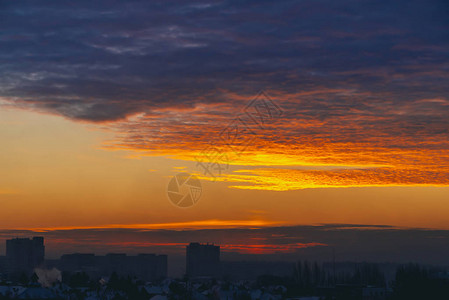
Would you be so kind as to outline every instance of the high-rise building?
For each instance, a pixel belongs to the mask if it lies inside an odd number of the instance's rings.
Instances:
[[[6,241],[6,264],[8,274],[30,273],[37,267],[41,266],[44,261],[45,252],[44,239],[43,237],[33,237],[32,239],[24,238],[17,238]]]
[[[190,243],[186,248],[186,272],[189,277],[216,277],[220,275],[220,247],[213,244]]]

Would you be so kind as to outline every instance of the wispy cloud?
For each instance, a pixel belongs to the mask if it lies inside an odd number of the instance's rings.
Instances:
[[[132,229],[145,231],[146,230],[156,230],[177,228],[192,229],[202,229],[225,228],[252,227],[256,228],[283,224],[281,222],[277,222],[260,220],[229,220],[209,219],[211,220],[190,221],[182,222],[160,223],[136,224],[111,224],[92,226],[76,226],[54,227],[23,228],[18,230],[30,230],[36,232],[44,232],[62,230],[90,230],[113,229]]]

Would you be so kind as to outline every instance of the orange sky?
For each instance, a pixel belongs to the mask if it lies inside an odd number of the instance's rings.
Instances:
[[[0,215],[0,227],[4,229],[23,228],[96,228],[100,227],[149,228],[216,228],[242,226],[247,227],[256,226],[331,223],[364,224],[385,224],[410,227],[449,228],[448,179],[447,150],[433,147],[388,151],[389,136],[372,142],[364,140],[361,144],[349,141],[344,144],[327,139],[306,141],[307,137],[297,137],[296,144],[281,132],[270,137],[270,130],[258,134],[258,139],[242,155],[231,160],[230,167],[221,177],[213,178],[203,175],[196,165],[194,158],[210,141],[206,138],[191,139],[183,132],[177,131],[177,124],[164,128],[169,134],[160,133],[153,145],[156,151],[149,151],[132,139],[118,135],[116,130],[126,125],[116,123],[92,124],[70,121],[61,117],[24,110],[1,108],[0,113],[0,138],[3,142],[0,151],[0,197],[2,204]],[[178,209],[167,200],[166,191],[169,178],[181,170],[197,173],[202,178],[203,194],[197,205],[187,209]],[[127,124],[145,129],[146,123],[137,115]],[[225,120],[214,125],[218,128],[227,124]],[[395,141],[411,144],[414,139]],[[437,143],[431,136],[425,143]],[[118,150],[121,145],[127,145],[127,150]],[[280,118],[280,127],[288,125]],[[345,124],[340,124],[340,128],[347,128]],[[285,138],[283,145],[278,142]],[[307,126],[316,126],[311,122]]]
[[[418,261],[448,265],[449,215],[449,27],[446,4],[441,1],[358,2],[341,0],[303,1],[131,1],[110,1],[105,5],[79,0],[68,6],[59,1],[8,1],[0,12],[0,241],[16,236],[44,236],[48,257],[55,258],[64,253],[83,252],[162,253],[184,255],[184,246],[191,241],[220,243],[226,259],[243,259],[248,253],[271,256],[275,259],[319,258],[327,260],[334,249],[341,260]],[[182,209],[171,202],[181,200],[180,193],[167,191],[188,176],[174,177],[182,171],[199,177],[201,197],[194,206]],[[190,191],[185,185],[180,192]]]

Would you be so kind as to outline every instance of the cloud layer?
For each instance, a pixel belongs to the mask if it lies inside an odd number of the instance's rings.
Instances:
[[[199,1],[192,3],[181,1],[72,2],[64,1],[41,3],[26,1],[2,3],[0,13],[0,93],[0,104],[59,115],[77,121],[98,123],[117,134],[116,139],[105,144],[104,148],[131,150],[150,155],[171,155],[177,158],[191,160],[211,145],[220,149],[220,153],[233,154],[220,139],[220,133],[237,117],[248,102],[261,90],[265,90],[284,110],[284,115],[262,130],[240,136],[232,143],[247,143],[243,154],[230,160],[231,165],[258,167],[276,166],[276,170],[251,171],[251,178],[230,175],[222,180],[252,183],[251,188],[282,190],[309,187],[367,186],[374,185],[449,185],[449,179],[449,29],[449,7],[446,1],[339,1],[322,0],[318,1]],[[290,169],[298,166],[316,166],[315,172]],[[331,166],[347,169],[337,172]],[[318,170],[325,165],[328,171]],[[282,182],[273,183],[273,177]]]

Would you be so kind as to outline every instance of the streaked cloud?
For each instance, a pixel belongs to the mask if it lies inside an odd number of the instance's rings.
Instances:
[[[212,219],[210,220],[189,221],[183,222],[161,223],[137,224],[112,224],[92,226],[86,226],[82,227],[78,226],[54,227],[25,228],[22,230],[29,230],[37,232],[44,232],[62,230],[90,230],[113,229],[132,229],[145,231],[146,230],[156,230],[177,228],[192,229],[232,228],[245,227],[254,227],[254,228],[278,225],[283,223],[278,222],[259,220],[224,220]]]
[[[311,170],[277,169],[266,169],[240,170],[234,173],[226,173],[219,177],[200,177],[207,180],[229,182],[231,188],[281,191],[305,189],[306,188],[331,188],[354,187],[391,186],[447,186],[449,183],[449,172],[440,170],[432,170],[388,168],[368,168],[364,169]]]
[[[231,251],[240,253],[245,254],[269,254],[286,253],[290,253],[294,252],[299,249],[318,246],[328,246],[320,243],[294,243],[292,244],[275,245],[259,244],[231,244],[222,246],[223,251]]]

